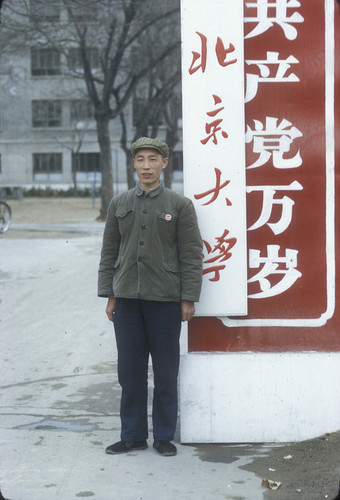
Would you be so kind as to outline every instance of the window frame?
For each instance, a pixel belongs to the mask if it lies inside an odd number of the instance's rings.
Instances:
[[[73,0],[70,4],[71,15],[77,23],[85,22],[87,23],[92,22],[97,22],[99,15],[99,6],[92,0]]]
[[[31,101],[32,117],[32,128],[36,129],[39,128],[61,128],[63,125],[63,111],[62,100],[58,99],[35,99]],[[40,106],[40,109],[37,107]]]
[[[82,122],[89,122],[94,120],[94,110],[93,105],[90,99],[71,99],[70,102],[70,121],[71,125],[75,123]]]
[[[100,152],[89,152],[79,153],[72,152],[71,160],[72,166],[72,171],[75,172],[75,160],[79,159],[78,167],[81,168],[76,170],[76,175],[77,181],[82,182],[86,182],[94,180],[95,175],[100,175]]]
[[[31,50],[31,76],[35,77],[48,76],[57,76],[61,75],[61,55],[59,51],[55,49],[51,48],[47,48],[33,47]]]
[[[83,70],[83,64],[81,55],[81,51],[79,47],[72,47],[68,49],[67,60],[67,65],[68,69],[72,71],[76,71]],[[98,70],[100,67],[100,55],[98,47],[88,47],[87,52],[91,70]]]
[[[61,6],[58,0],[30,0],[30,17],[31,21],[40,22],[42,21],[47,22],[56,22],[60,21]]]
[[[134,96],[132,102],[132,123],[133,127],[137,127],[140,120],[140,117],[143,113],[146,108],[147,110],[147,100],[146,98]],[[158,127],[164,126],[164,120],[162,116],[162,114],[156,118],[153,118],[148,125],[151,127],[155,126]]]
[[[58,182],[62,181],[63,169],[63,157],[62,153],[58,152],[44,152],[42,153],[32,153],[32,172],[34,181],[47,182]]]

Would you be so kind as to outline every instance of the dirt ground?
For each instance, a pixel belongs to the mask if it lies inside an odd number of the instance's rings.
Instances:
[[[30,238],[39,238],[43,237],[48,239],[62,237],[64,233],[57,231],[49,231],[49,232],[23,228],[17,229],[15,225],[28,224],[87,224],[96,223],[99,215],[101,200],[97,198],[94,203],[92,198],[44,198],[35,197],[31,198],[24,198],[21,200],[8,200],[7,202],[11,208],[12,212],[12,225],[6,233],[0,234],[1,238]],[[84,235],[81,233],[68,233],[69,237],[78,237]]]
[[[340,431],[311,440],[270,448],[270,452],[254,459],[253,463],[244,467],[245,469],[256,473],[259,477],[260,482],[262,478],[282,483],[277,490],[269,490],[263,495],[265,499],[290,500],[320,500],[326,498],[331,500],[337,498],[340,478]],[[72,224],[95,223],[99,214],[100,200],[96,200],[94,208],[92,198],[25,198],[21,200],[12,200],[8,202],[12,209],[12,221],[13,227],[0,238],[56,238],[61,236],[61,232],[48,232],[27,230],[23,228],[15,229],[15,224]],[[262,447],[260,445],[254,445],[254,449]]]
[[[268,455],[255,459],[253,463],[244,467],[244,469],[254,472],[264,479],[268,479],[277,482],[281,482],[281,486],[276,490],[269,490],[264,495],[264,499],[291,500],[299,499],[304,500],[338,499],[340,476],[340,431],[335,433],[325,435],[315,439],[289,444],[283,447],[273,448]]]
[[[24,198],[21,200],[11,200],[7,201],[12,210],[12,224],[38,224],[73,223],[94,222],[99,215],[100,203],[99,199],[95,199],[95,206],[93,209],[93,202],[92,198],[36,198]]]

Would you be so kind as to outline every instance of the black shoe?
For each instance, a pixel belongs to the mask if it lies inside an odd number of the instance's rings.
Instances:
[[[157,452],[161,454],[163,456],[173,456],[177,454],[177,449],[175,445],[169,441],[164,441],[156,440],[155,438],[153,445],[153,446]]]
[[[146,440],[142,441],[125,441],[123,440],[113,444],[106,448],[105,452],[109,454],[113,454],[126,453],[136,450],[143,450],[147,448],[148,446]]]

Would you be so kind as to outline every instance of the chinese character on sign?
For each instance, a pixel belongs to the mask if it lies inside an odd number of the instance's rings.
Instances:
[[[228,48],[225,48],[222,40],[219,36],[217,39],[215,50],[217,57],[220,66],[225,67],[231,64],[237,63],[237,59],[227,60],[227,58],[228,54],[234,52],[235,48],[233,44],[229,44]]]
[[[267,52],[267,60],[246,60],[246,65],[256,65],[260,71],[260,75],[249,73],[246,74],[246,91],[245,102],[249,102],[256,96],[259,83],[276,83],[299,82],[299,78],[293,73],[287,76],[286,75],[292,64],[296,64],[300,62],[293,56],[291,55],[284,60],[279,60],[279,52]],[[275,76],[270,76],[270,71],[269,66],[272,65],[278,66],[276,72]]]
[[[216,183],[214,188],[211,189],[200,194],[195,194],[194,197],[195,199],[199,200],[211,194],[211,198],[205,203],[202,205],[208,205],[212,203],[216,200],[221,189],[225,187],[229,184],[229,180],[225,181],[222,185],[220,184],[221,172],[218,168],[215,168],[216,179]],[[227,206],[231,206],[232,205],[231,201],[227,198],[226,199],[225,197]]]
[[[266,224],[268,225],[275,235],[280,234],[286,230],[290,224],[292,219],[292,210],[295,203],[292,199],[286,196],[280,199],[274,199],[277,190],[302,190],[303,188],[299,182],[294,181],[288,186],[247,186],[247,192],[259,191],[263,191],[263,198],[262,211],[258,219],[248,230],[248,231],[257,229]],[[274,223],[269,223],[274,205],[281,205],[282,210],[280,219]]]
[[[230,251],[234,246],[238,240],[235,238],[227,238],[229,232],[226,228],[221,236],[214,239],[218,242],[214,245],[213,249],[210,244],[204,240],[203,241],[205,248],[207,252],[207,256],[203,256],[203,275],[210,273],[214,273],[214,276],[209,279],[209,281],[219,281],[220,277],[220,273],[226,266],[225,264],[221,264],[217,265],[215,264],[224,262],[229,259],[233,255]]]
[[[223,138],[228,138],[228,133],[222,130],[219,126],[222,123],[223,119],[217,119],[205,124],[205,130],[208,136],[200,141],[205,146],[210,139],[212,139],[213,144],[217,145],[218,140],[217,139],[217,134],[220,130]],[[224,106],[219,107],[219,108],[206,113],[209,117],[213,118],[222,111],[224,110]],[[222,103],[222,101],[220,97],[216,95],[213,95],[214,101],[215,106]]]
[[[253,152],[260,155],[258,159],[252,164],[247,167],[248,169],[258,167],[264,165],[272,156],[274,167],[280,169],[295,168],[301,166],[302,162],[299,149],[294,157],[288,158],[284,158],[284,154],[290,152],[290,146],[295,139],[304,135],[287,120],[284,118],[278,126],[278,118],[266,117],[266,122],[265,127],[259,120],[254,120],[255,127],[254,131],[247,125],[246,138],[246,143],[253,142]]]
[[[300,2],[296,0],[254,0],[251,2],[246,2],[246,6],[252,9],[256,9],[256,14],[252,17],[245,17],[244,22],[247,23],[257,23],[257,25],[245,38],[255,37],[263,33],[273,26],[275,22],[281,27],[287,39],[292,40],[296,39],[297,35],[297,31],[295,27],[290,24],[301,23],[305,20],[299,13],[295,11],[289,17],[288,14],[287,9],[296,8],[301,6]],[[275,17],[269,17],[269,9],[275,9]]]
[[[259,250],[249,249],[249,268],[259,268],[261,264],[264,264],[261,270],[254,276],[248,280],[248,283],[259,282],[261,292],[250,294],[249,297],[254,298],[266,298],[278,295],[286,291],[302,276],[301,272],[296,269],[297,263],[297,258],[298,250],[286,249],[286,253],[284,257],[279,257],[280,245],[267,245],[267,257],[261,257]],[[283,275],[280,281],[272,285],[268,277],[275,275]],[[280,265],[284,265],[286,268],[280,268]]]
[[[200,37],[201,43],[201,52],[192,51],[193,56],[191,65],[189,69],[189,74],[192,75],[201,68],[203,74],[205,72],[207,63],[207,37],[199,32],[195,33]],[[223,67],[233,64],[237,62],[236,58],[228,60],[228,55],[236,50],[235,49],[234,45],[230,43],[226,49],[221,38],[217,36],[217,41],[215,47],[215,51],[219,65]]]
[[[198,32],[196,32],[199,37],[200,37],[201,41],[201,53],[193,51],[192,53],[193,55],[192,63],[189,69],[189,74],[191,75],[197,71],[197,70],[202,69],[203,74],[204,73],[206,68],[207,56],[207,40],[206,36]],[[199,64],[195,65],[196,61],[199,61]]]

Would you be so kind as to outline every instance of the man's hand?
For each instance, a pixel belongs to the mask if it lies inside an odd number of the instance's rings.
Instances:
[[[182,317],[182,321],[188,321],[191,319],[195,312],[195,306],[193,301],[182,300],[181,303]]]
[[[108,319],[113,322],[113,319],[115,307],[115,297],[113,296],[109,296],[105,312],[106,312]]]

